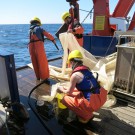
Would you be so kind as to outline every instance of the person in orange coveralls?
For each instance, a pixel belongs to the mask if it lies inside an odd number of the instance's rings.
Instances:
[[[55,44],[56,44],[53,36],[41,27],[41,22],[39,18],[38,17],[34,17],[30,22],[30,32],[29,30],[30,35],[29,50],[32,63],[35,73],[37,80],[41,80],[39,81],[45,80],[47,81],[49,77],[49,71],[48,62],[46,54],[44,47],[44,36],[45,36]]]
[[[68,25],[68,29],[67,32],[73,33],[73,34],[76,38],[76,39],[81,47],[82,45],[83,47],[83,34],[84,30],[82,26],[77,19],[74,19],[72,18],[70,13],[68,12],[66,12],[62,14],[62,20]]]
[[[70,80],[70,84],[69,87],[65,87],[61,86],[58,87],[58,92],[62,92],[66,94],[65,95],[62,100],[61,103],[62,103],[75,113],[77,116],[79,121],[83,123],[87,123],[89,120],[93,118],[93,112],[96,111],[101,108],[106,101],[107,97],[107,92],[104,88],[100,86],[97,80],[93,75],[89,68],[85,66],[84,66],[82,61],[83,57],[80,51],[76,50],[74,50],[69,54],[68,61],[71,65],[73,71],[72,72]]]

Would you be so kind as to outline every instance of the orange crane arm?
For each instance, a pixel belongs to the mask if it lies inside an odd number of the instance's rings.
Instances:
[[[119,0],[119,1],[112,15],[112,17],[127,17],[128,14],[130,10],[135,2],[135,0]]]
[[[135,27],[135,11],[130,24],[128,30],[133,30]]]
[[[93,28],[92,35],[108,36],[112,35],[111,34],[109,19],[110,15],[109,6],[109,0],[93,0],[94,8],[93,24]]]

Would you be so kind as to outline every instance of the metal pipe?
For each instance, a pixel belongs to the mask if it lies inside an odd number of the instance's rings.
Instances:
[[[133,74],[134,72],[133,77],[133,81],[131,90],[131,94],[133,94],[134,93],[135,95],[135,61],[133,64]],[[135,60],[135,56],[134,54],[134,58]]]
[[[128,80],[129,80],[127,85],[126,92],[129,93],[129,89],[130,85],[132,72],[133,68],[134,57],[134,53],[133,53],[131,61],[131,66],[129,72]]]

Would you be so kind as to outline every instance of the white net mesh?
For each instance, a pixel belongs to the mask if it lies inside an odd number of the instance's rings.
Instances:
[[[98,60],[90,53],[79,45],[73,34],[69,33],[64,33],[60,34],[60,40],[64,50],[63,62],[62,69],[62,74],[63,78],[66,74],[65,73],[67,60],[68,58],[68,49],[70,52],[74,50],[79,50],[82,54],[84,58],[83,60],[83,64],[88,67],[94,72],[98,72],[99,74],[99,81],[101,85],[102,86],[107,90],[109,91],[111,88],[113,81],[114,77],[114,73],[116,61],[116,53],[113,54],[99,60]]]

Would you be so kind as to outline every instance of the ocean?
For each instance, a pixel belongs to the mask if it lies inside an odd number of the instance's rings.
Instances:
[[[27,48],[29,40],[29,24],[13,24],[9,25],[0,25],[0,50],[1,52],[5,52],[9,53],[14,54],[15,64],[16,68],[18,68],[26,65],[30,63],[31,63],[31,61],[28,48]],[[64,54],[63,53],[62,47],[60,43],[59,39],[56,38],[55,34],[59,28],[60,28],[61,24],[43,24],[42,27],[47,31],[53,35],[56,39],[56,43],[60,50],[61,51],[58,51],[52,42],[48,40],[46,40],[44,45],[46,53],[48,59],[55,58],[60,56]],[[82,24],[84,28],[85,32],[83,33],[87,33],[91,32],[92,28],[92,25],[90,24]]]

